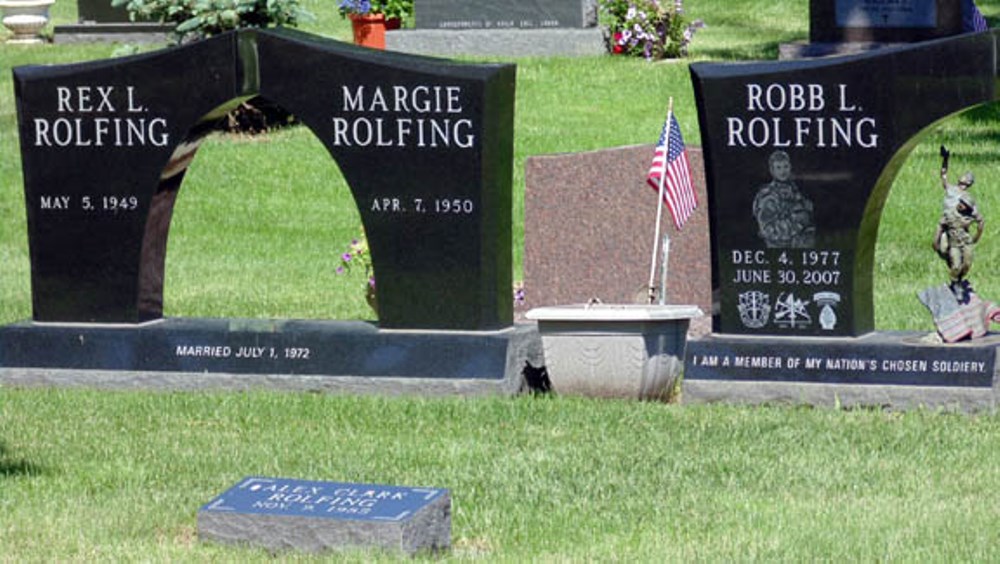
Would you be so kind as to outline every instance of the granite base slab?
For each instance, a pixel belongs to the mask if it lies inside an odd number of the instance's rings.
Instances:
[[[386,33],[386,50],[431,56],[450,57],[462,55],[511,57],[536,56],[583,56],[600,55],[606,53],[602,31],[597,28],[569,29],[560,28],[539,30],[513,29],[429,30],[424,29],[391,31]]]
[[[925,333],[897,332],[875,332],[856,338],[741,337],[715,334],[688,342],[682,391],[683,401],[696,403],[715,402],[758,404],[777,403],[835,406],[871,406],[895,409],[938,407],[968,411],[994,410],[996,405],[997,354],[1000,349],[1000,335],[958,344],[940,344],[927,341]]]
[[[522,324],[498,331],[448,331],[384,330],[365,322],[172,318],[141,325],[60,325],[25,322],[0,327],[0,384],[24,385],[77,386],[122,389],[142,388],[175,390],[268,388],[320,392],[440,395],[515,394],[523,387],[525,365],[542,366],[543,356],[540,338],[534,324]]]

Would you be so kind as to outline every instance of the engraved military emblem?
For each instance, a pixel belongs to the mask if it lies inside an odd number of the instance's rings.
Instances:
[[[740,294],[738,308],[741,320],[745,327],[755,329],[759,329],[765,326],[769,322],[771,310],[770,299],[768,295],[759,291],[749,291]]]
[[[798,299],[792,292],[786,292],[779,295],[775,308],[774,323],[782,327],[789,328],[803,328],[811,325],[812,319],[806,308],[811,301]]]
[[[813,300],[820,308],[819,322],[822,330],[831,330],[835,329],[838,319],[834,307],[840,303],[841,297],[839,293],[831,292],[819,292],[813,295]]]

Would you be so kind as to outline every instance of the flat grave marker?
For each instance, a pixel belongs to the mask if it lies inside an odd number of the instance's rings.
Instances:
[[[247,477],[202,507],[198,513],[198,534],[201,539],[231,544],[243,544],[275,550],[292,549],[307,552],[352,548],[373,548],[397,551],[411,555],[419,551],[446,551],[451,545],[451,493],[444,489],[298,480],[263,477]]]

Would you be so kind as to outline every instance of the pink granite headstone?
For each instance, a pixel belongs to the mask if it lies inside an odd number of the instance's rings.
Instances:
[[[640,303],[646,299],[657,209],[657,194],[645,181],[654,151],[654,145],[640,145],[577,153],[529,157],[526,162],[524,285],[525,302],[521,310],[544,306],[587,302],[595,297],[605,303]],[[665,207],[662,228],[670,237],[667,294],[667,303],[697,305],[706,313],[711,312],[711,279],[707,206],[702,155],[700,147],[689,147],[688,152],[699,206],[681,231],[677,231]],[[703,318],[706,325],[710,317]]]

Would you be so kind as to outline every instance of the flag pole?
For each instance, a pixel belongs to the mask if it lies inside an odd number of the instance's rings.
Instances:
[[[668,267],[670,248],[670,238],[668,233],[664,233],[662,241],[662,248],[661,277],[661,286],[659,296],[659,305],[666,305],[666,290]]]
[[[652,254],[648,290],[648,303],[653,304],[656,299],[656,266],[659,250],[662,214],[664,205],[664,195],[666,170],[659,177],[658,196],[658,202],[655,226],[654,245]],[[669,161],[669,141],[672,118],[673,99],[672,95],[669,99],[667,116],[664,133],[667,149],[664,159]],[[665,289],[661,289],[662,294]]]

